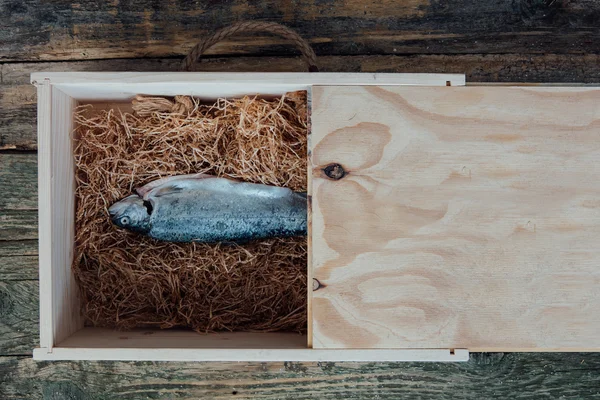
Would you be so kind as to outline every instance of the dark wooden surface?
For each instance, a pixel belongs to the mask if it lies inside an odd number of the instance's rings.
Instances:
[[[314,45],[323,71],[374,72],[443,72],[466,73],[468,82],[600,82],[600,2],[593,0],[433,0],[379,1],[349,0],[339,2],[324,0],[284,2],[231,0],[227,1],[88,1],[0,0],[0,399],[87,399],[310,398],[335,399],[458,398],[579,399],[600,398],[600,353],[473,354],[468,363],[187,363],[35,362],[29,357],[38,340],[36,102],[35,89],[28,83],[31,71],[176,71],[185,52],[199,38],[221,26],[243,19],[278,21],[294,28]],[[302,71],[303,64],[282,40],[266,35],[235,37],[215,47],[199,69],[209,71]]]
[[[25,357],[0,357],[0,399],[84,400],[149,399],[342,399],[541,399],[591,399],[600,397],[598,382],[599,358],[576,354],[473,354],[469,363],[292,363],[211,363],[37,362]]]
[[[116,58],[182,56],[193,42],[220,26],[240,20],[271,20],[285,23],[311,42],[318,54],[343,55],[382,54],[403,54],[544,53],[579,54],[600,49],[600,37],[597,26],[600,3],[594,0],[380,0],[376,1],[350,0],[339,2],[334,0],[262,1],[231,0],[225,1],[162,1],[140,0],[105,1],[83,0],[76,2],[60,0],[2,0],[1,7],[3,18],[0,38],[3,42],[0,61],[44,61]],[[276,40],[277,46],[270,46],[271,39],[248,37],[226,40],[215,50],[228,55],[269,54],[289,54],[289,47],[281,40]]]

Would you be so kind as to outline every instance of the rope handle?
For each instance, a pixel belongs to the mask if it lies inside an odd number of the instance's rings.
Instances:
[[[183,70],[190,71],[193,66],[200,61],[202,54],[211,47],[220,41],[241,32],[255,32],[262,31],[278,35],[291,41],[301,52],[309,72],[318,72],[316,60],[316,55],[314,51],[307,41],[306,41],[293,30],[283,25],[272,22],[258,22],[239,22],[228,27],[222,28],[194,46],[183,61],[182,64]]]

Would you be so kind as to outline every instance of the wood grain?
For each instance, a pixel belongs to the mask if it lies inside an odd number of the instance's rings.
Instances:
[[[432,86],[465,86],[465,74],[374,74],[352,73],[272,73],[264,72],[252,73],[194,72],[190,73],[140,72],[114,72],[75,72],[34,73],[30,76],[33,84],[45,81],[50,82],[54,91],[58,90],[76,101],[80,100],[107,103],[129,101],[140,93],[151,91],[152,95],[165,96],[175,96],[182,93],[207,101],[213,101],[219,97],[230,98],[237,98],[258,93],[265,96],[277,96],[290,91],[304,90],[315,85],[399,85]]]
[[[40,296],[39,300],[40,314],[40,347],[51,350],[54,343],[54,296],[52,296],[52,289],[54,285],[54,278],[57,273],[70,265],[62,265],[54,271],[49,267],[54,259],[52,241],[54,233],[53,224],[57,226],[56,216],[60,209],[54,210],[52,206],[55,202],[51,186],[53,182],[52,178],[57,172],[53,166],[52,148],[53,128],[52,119],[53,115],[52,106],[52,89],[49,83],[46,81],[37,85],[37,127],[40,149],[38,156],[38,202],[44,206],[39,209],[38,214],[39,246],[39,259],[40,263],[39,274],[39,288]],[[63,152],[62,156],[72,158]],[[66,280],[59,278],[59,284]]]
[[[37,226],[37,210],[0,210],[0,219],[1,223],[0,228],[0,241],[5,240],[16,240],[37,239],[38,235]]]
[[[38,362],[22,357],[0,357],[0,399],[52,400],[127,399],[132,400],[156,398],[191,400],[202,399],[394,399],[596,399],[600,398],[598,390],[600,383],[600,354],[545,354],[526,353],[522,354],[473,354],[468,363],[333,363],[295,362],[257,363],[231,362],[227,363],[77,362]]]
[[[440,88],[345,87],[317,87],[313,89],[312,162],[314,168],[313,191],[313,274],[325,286],[313,293],[314,347],[331,348],[466,348],[472,351],[542,351],[600,349],[600,321],[594,313],[600,306],[600,250],[596,244],[600,233],[600,140],[600,89],[587,88],[444,87]],[[348,174],[338,182],[324,177],[321,169],[332,163],[340,163]]]
[[[5,282],[7,281],[28,280],[38,280],[38,257],[34,255],[27,255],[25,256],[8,256],[6,257],[0,256],[0,279]]]
[[[493,0],[449,0],[444,2],[423,0],[366,2],[359,0],[347,0],[343,2],[318,1],[286,2],[272,1],[250,2],[239,0],[220,2],[204,1],[195,3],[181,2],[126,1],[104,2],[85,0],[77,2],[50,2],[39,0],[0,0],[0,8],[3,18],[0,39],[0,61],[39,61],[117,58],[182,56],[199,40],[216,29],[241,20],[281,22],[294,29],[313,45],[317,54],[340,55],[383,54],[445,54],[522,52],[527,53],[591,53],[600,51],[598,27],[600,4],[593,0],[551,1],[518,0],[501,2]],[[227,55],[269,55],[296,54],[287,41],[265,35],[255,37],[245,35],[227,39],[211,49],[212,53]]]
[[[485,55],[474,54],[470,55],[358,56],[337,57],[333,56],[319,56],[321,70],[331,72],[462,73],[466,73],[468,82],[536,82],[591,83],[600,81],[600,54],[542,55],[525,55],[515,54]],[[118,59],[69,62],[19,63],[0,65],[0,150],[24,149],[28,150],[37,148],[36,125],[36,99],[35,88],[30,83],[31,72],[72,71],[179,71],[180,59]],[[200,65],[203,71],[242,72],[246,71],[285,72],[303,71],[303,61],[298,58],[272,57],[241,57],[237,58],[217,58],[204,60]]]
[[[17,256],[38,256],[38,240],[7,240],[5,241],[0,241],[0,257]]]
[[[0,154],[0,189],[2,192],[0,196],[0,210],[8,209],[13,210],[37,210],[37,156],[34,152],[29,154]]]
[[[36,362],[24,357],[0,357],[0,399],[60,399],[233,398],[382,398],[499,398],[600,398],[598,393],[600,364],[597,354],[550,354],[473,354],[469,364],[319,363],[160,363]],[[349,7],[322,1],[313,3],[280,3],[289,11],[275,16],[272,20],[295,19],[298,23],[285,22],[315,43],[319,39],[323,44],[316,48],[324,70],[366,72],[466,72],[469,82],[600,82],[600,55],[589,53],[598,43],[596,2],[591,1],[532,1],[486,2],[433,2],[438,12],[420,20],[429,32],[453,23],[461,38],[434,39],[439,46],[430,48],[431,41],[393,32],[397,40],[419,52],[455,52],[451,55],[382,55],[337,57],[328,55],[327,45],[342,51],[365,51],[382,42],[359,20],[349,15],[337,15]],[[29,83],[29,72],[37,70],[67,71],[72,70],[103,71],[118,70],[145,71],[177,70],[181,59],[150,59],[145,57],[185,52],[183,41],[199,39],[204,32],[238,19],[269,19],[269,2],[243,4],[251,13],[241,15],[230,11],[239,2],[217,2],[207,5],[209,21],[199,25],[202,12],[184,2],[169,2],[152,4],[127,2],[53,2],[0,0],[0,57],[37,60],[44,57],[56,59],[95,58],[87,61],[62,63],[0,64],[0,149],[36,149],[35,90]],[[214,71],[302,71],[301,61],[295,58],[269,57],[265,54],[292,54],[288,45],[269,46],[277,40],[241,37],[214,49],[217,54],[259,50],[262,57],[217,58],[203,61],[201,68]],[[0,241],[0,255],[10,255],[27,263],[21,256],[37,258],[37,240]],[[294,17],[307,7],[314,8],[325,17],[315,14],[314,36],[299,26],[305,20]],[[374,16],[372,24],[383,25],[384,30],[398,19],[396,10],[384,3],[386,16]],[[140,17],[147,7],[153,27],[140,43]],[[96,60],[97,57],[131,57],[140,54],[144,59]],[[511,54],[478,54],[472,53],[487,46],[491,50]],[[8,181],[0,187],[18,192],[21,187]],[[359,3],[368,14],[379,4]],[[485,17],[469,18],[468,11],[474,9]],[[353,41],[341,42],[347,30]],[[31,343],[37,340],[37,331],[30,334]],[[6,276],[0,263],[0,280]],[[32,296],[30,304],[38,304],[38,298]],[[445,12],[459,16],[446,18]],[[335,34],[329,38],[324,30]],[[365,43],[368,36],[373,43]]]
[[[27,355],[31,354],[34,347],[37,346],[39,329],[38,328],[38,281],[27,280],[29,281],[12,281],[4,282],[0,281],[0,355]]]
[[[40,163],[38,171],[39,199],[50,199],[40,204],[39,214],[40,248],[40,297],[42,306],[40,316],[41,346],[51,350],[53,344],[59,343],[84,326],[78,287],[71,269],[74,251],[75,209],[75,161],[73,155],[73,143],[71,134],[74,128],[74,112],[77,102],[54,86],[51,90],[51,104],[47,103],[49,99],[42,99],[38,104],[38,136],[40,140]],[[38,93],[44,93],[44,86],[50,86],[46,84],[38,86]],[[51,117],[43,112],[48,105],[51,109]],[[48,155],[50,159],[50,168],[44,168]],[[49,215],[50,219],[42,217]]]

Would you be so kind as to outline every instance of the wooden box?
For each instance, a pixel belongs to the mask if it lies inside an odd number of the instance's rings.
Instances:
[[[530,86],[469,86],[462,75],[281,73],[34,73],[31,80],[38,88],[40,286],[40,346],[33,354],[39,360],[75,360],[354,361],[459,361],[468,359],[469,351],[595,351],[600,349],[600,248],[600,90],[592,87]],[[74,168],[72,152],[73,109],[86,101],[127,101],[137,94],[166,95],[186,94],[208,99],[248,94],[275,95],[302,89],[308,90],[311,115],[309,186],[309,319],[307,336],[284,333],[221,333],[204,335],[178,330],[140,330],[124,332],[84,327],[76,286],[71,271],[74,225]]]

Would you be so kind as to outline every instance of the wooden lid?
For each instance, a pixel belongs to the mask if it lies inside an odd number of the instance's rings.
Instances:
[[[499,87],[315,86],[312,91],[312,254],[313,276],[318,281],[312,297],[313,344],[314,348],[466,348],[472,351],[567,351],[600,349],[600,108],[600,90],[580,87]]]

